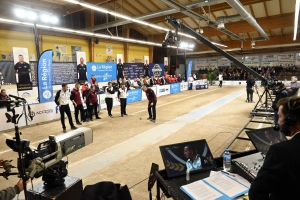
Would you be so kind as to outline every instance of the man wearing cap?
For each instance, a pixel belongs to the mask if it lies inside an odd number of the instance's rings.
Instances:
[[[156,95],[152,89],[148,88],[145,86],[143,86],[142,89],[146,94],[148,101],[148,110],[149,118],[146,119],[149,120],[154,123],[155,123],[156,119],[156,107],[157,99]],[[152,113],[151,111],[152,108]]]
[[[292,76],[291,79],[291,83],[290,87],[285,88],[288,90],[288,96],[291,97],[295,96],[296,97],[298,96],[298,92],[300,85],[299,81],[298,83],[297,81],[297,77],[296,76]]]

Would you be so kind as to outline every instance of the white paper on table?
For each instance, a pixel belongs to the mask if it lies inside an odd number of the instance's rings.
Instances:
[[[237,195],[238,194],[243,194],[243,192],[247,191],[249,188],[228,177],[220,172],[219,173],[213,176],[206,178],[205,181],[206,182],[217,189],[218,190],[231,198]]]
[[[232,173],[230,173],[236,177],[231,177],[234,179],[239,182],[245,186],[248,186],[246,187],[250,188],[251,184],[249,181],[237,174]]]
[[[212,176],[218,173],[219,172],[214,171],[210,171],[210,176]]]
[[[214,189],[212,188],[201,180],[200,180],[184,186],[180,187],[183,188],[185,191],[187,193],[195,199],[198,200],[209,200],[216,199],[222,196],[224,196],[223,195]]]

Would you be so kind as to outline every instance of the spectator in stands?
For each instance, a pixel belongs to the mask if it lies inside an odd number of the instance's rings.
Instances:
[[[151,86],[156,85],[156,79],[155,81],[154,77],[153,75],[149,81],[150,86],[153,87]]]
[[[5,89],[1,89],[0,98],[0,100],[9,100],[10,99],[6,93],[6,90]],[[5,103],[0,102],[0,108],[5,107],[6,107],[7,104]]]
[[[111,82],[112,83],[112,87],[113,87],[115,91],[118,91],[119,87],[119,85],[116,81],[116,80],[113,79]]]
[[[143,85],[147,87],[151,86],[150,85],[149,78],[147,75],[143,80]]]
[[[288,90],[288,96],[290,97],[294,96],[298,96],[298,92],[300,85],[299,81],[298,83],[297,81],[297,77],[296,76],[292,76],[291,79],[291,83],[290,87],[285,88]]]
[[[196,80],[198,80],[196,74],[194,72],[193,77],[193,79]]]
[[[170,76],[167,76],[167,81],[169,84],[173,83],[173,80],[172,75],[168,75]]]
[[[161,78],[159,76],[156,81],[157,85],[162,85]]]
[[[96,81],[95,75],[92,75],[91,79],[90,80],[90,84],[93,85],[94,85],[97,80]]]
[[[137,78],[134,78],[134,80],[132,84],[132,87],[136,89],[141,87],[138,85]]]
[[[137,77],[137,82],[140,87],[142,87],[142,81],[138,78]]]
[[[93,121],[93,112],[94,112],[96,119],[101,119],[98,115],[98,101],[97,94],[95,90],[95,86],[93,85],[91,85],[90,91],[87,97],[87,101],[89,104],[89,115],[90,121]]]
[[[82,96],[84,92],[88,86],[88,82],[86,80],[83,86],[82,84],[81,90]]]
[[[99,85],[97,81],[96,80],[94,87],[95,85],[95,90],[97,94],[104,94],[104,91],[99,88]]]
[[[177,80],[179,83],[183,81],[182,80],[181,74],[178,74],[177,79]]]
[[[192,90],[193,89],[193,85],[194,77],[193,79],[192,75],[191,73],[188,79],[188,81],[189,85],[188,90]]]
[[[123,79],[121,78],[118,79],[118,83],[119,89],[123,83]]]
[[[173,75],[173,79],[176,84],[178,81],[177,77],[175,76],[177,75]]]
[[[292,67],[292,74],[295,74],[297,70],[297,68],[294,64]]]
[[[160,79],[161,83],[161,85],[166,85],[166,82],[164,77],[163,75]]]

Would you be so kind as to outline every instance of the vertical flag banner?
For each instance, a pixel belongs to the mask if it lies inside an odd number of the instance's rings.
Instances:
[[[39,99],[40,103],[46,102],[53,101],[53,97],[52,78],[52,63],[53,51],[51,50],[45,50],[41,55],[38,62],[38,71],[37,69],[38,77],[38,83],[39,95]]]
[[[116,63],[106,63],[88,62],[87,64],[87,68],[88,80],[90,80],[91,76],[94,75],[95,75],[96,79],[99,83],[102,82],[109,82],[116,79]]]
[[[192,62],[194,61],[189,61],[187,68],[186,81],[187,81],[189,76],[192,72]]]

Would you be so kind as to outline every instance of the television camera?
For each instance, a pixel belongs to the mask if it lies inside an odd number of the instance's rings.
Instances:
[[[175,43],[180,41],[179,37],[178,36],[178,29],[176,29],[174,34],[172,31],[168,31],[166,34],[165,39],[162,44],[162,47],[165,48],[169,45],[175,44]]]
[[[6,100],[0,100],[0,103],[6,105],[7,111],[5,114],[7,118],[7,123],[13,123],[15,130],[15,137],[12,139],[7,139],[6,143],[13,151],[18,152],[18,165],[17,163],[18,172],[11,172],[11,168],[16,168],[11,165],[11,161],[4,161],[4,172],[0,174],[0,175],[7,179],[9,175],[18,175],[23,181],[23,187],[26,192],[26,180],[36,178],[43,176],[43,180],[45,181],[45,185],[50,186],[56,186],[64,183],[64,179],[67,175],[66,165],[69,163],[61,158],[93,142],[93,136],[92,129],[88,128],[80,128],[68,133],[58,136],[49,135],[49,139],[39,144],[37,149],[31,150],[29,140],[21,140],[18,124],[20,119],[26,111],[25,107],[26,103],[28,107],[28,113],[27,117],[33,118],[30,106],[28,104],[25,99],[12,95],[8,95],[15,100],[10,99]],[[23,111],[20,115],[15,113],[15,107],[18,107],[23,104]],[[27,200],[27,194],[25,191],[25,199]]]
[[[45,185],[51,186],[55,186],[60,185],[64,183],[64,177],[66,177],[68,173],[67,168],[68,161],[62,160],[63,157],[68,155],[81,148],[93,142],[93,136],[92,129],[83,127],[59,136],[50,135],[48,140],[42,142],[38,145],[37,149],[32,150],[30,147],[30,141],[26,140],[20,140],[20,148],[19,148],[15,139],[6,139],[6,143],[13,151],[17,152],[20,150],[23,158],[22,160],[18,159],[18,171],[22,170],[21,166],[25,167],[25,176],[27,179],[36,178],[43,176],[42,179],[45,183]]]

